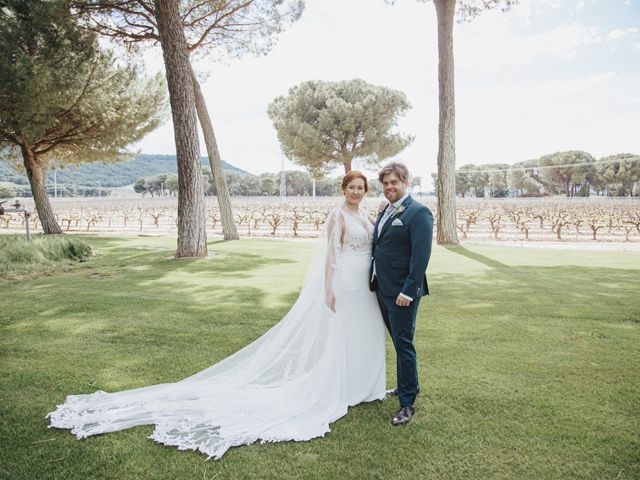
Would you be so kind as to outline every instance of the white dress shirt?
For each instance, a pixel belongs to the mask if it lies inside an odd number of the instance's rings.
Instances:
[[[378,237],[384,225],[389,218],[400,207],[407,197],[409,197],[409,193],[407,193],[397,201],[391,204],[387,208],[378,226]]]
[[[387,207],[386,211],[378,225],[378,229],[377,234],[379,236],[382,229],[387,220],[391,217],[402,204],[409,195],[409,193],[407,193],[395,202]],[[413,301],[413,297],[408,296],[403,293],[399,293],[400,296],[410,301]],[[375,261],[373,275],[376,276],[375,267]]]

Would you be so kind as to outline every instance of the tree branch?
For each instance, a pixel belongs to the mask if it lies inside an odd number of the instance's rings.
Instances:
[[[97,67],[97,63],[93,63],[87,79],[80,94],[72,105],[58,116],[58,119],[63,118],[67,115],[79,104],[81,100],[85,95],[88,89],[92,79],[95,71]]]
[[[204,1],[195,5],[186,12],[182,17],[183,24],[188,25],[184,22],[193,12],[197,10],[204,5],[210,2],[207,0]],[[193,23],[189,24],[193,26]]]
[[[249,0],[239,5],[223,15],[215,19],[217,20],[209,26],[200,37],[198,41],[190,46],[188,44],[188,51],[190,52],[196,49],[201,46],[209,34],[214,28],[218,27],[219,23],[226,18],[247,7],[251,5],[255,0]]]

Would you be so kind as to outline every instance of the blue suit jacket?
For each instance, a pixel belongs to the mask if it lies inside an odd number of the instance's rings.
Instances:
[[[414,299],[429,294],[426,276],[426,270],[431,253],[433,230],[433,216],[429,209],[408,196],[402,204],[405,209],[401,212],[393,215],[386,221],[378,235],[378,225],[385,212],[380,213],[377,220],[374,235],[371,272],[371,290],[377,290],[384,300],[391,305],[395,305],[395,300],[400,292]],[[375,278],[373,275],[375,264]]]

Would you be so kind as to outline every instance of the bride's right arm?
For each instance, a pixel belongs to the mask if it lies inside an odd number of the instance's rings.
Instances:
[[[335,313],[335,296],[332,285],[333,283],[333,275],[335,267],[337,246],[339,243],[340,228],[339,221],[339,213],[336,208],[327,216],[327,245],[325,261],[325,286],[326,302],[329,308]]]

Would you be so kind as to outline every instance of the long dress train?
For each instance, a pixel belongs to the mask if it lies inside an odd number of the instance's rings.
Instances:
[[[368,288],[372,227],[362,212],[357,216],[337,207],[328,217],[324,246],[311,265],[299,297],[285,317],[261,337],[236,353],[200,372],[181,381],[113,393],[98,391],[92,394],[71,395],[48,416],[51,427],[69,429],[78,438],[154,423],[156,428],[150,438],[160,443],[203,452],[210,458],[220,459],[230,447],[256,442],[303,441],[322,436],[330,431],[329,424],[346,414],[348,406],[384,398],[385,392],[385,330],[375,296]],[[327,284],[332,286],[336,295],[336,314],[325,304],[325,289]]]

